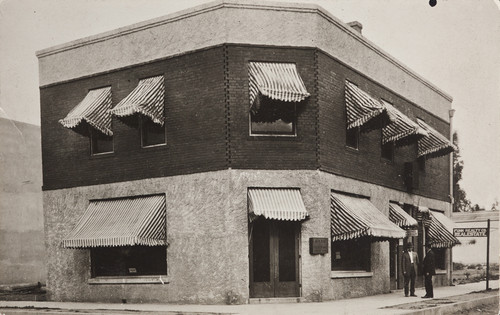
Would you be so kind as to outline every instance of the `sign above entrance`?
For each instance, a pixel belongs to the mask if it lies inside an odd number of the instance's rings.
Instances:
[[[328,238],[310,238],[310,254],[313,255],[321,254],[322,255],[328,253]]]
[[[410,230],[406,230],[406,237],[413,237],[418,236],[418,230],[416,229],[408,229]]]
[[[454,228],[453,231],[453,235],[456,237],[487,237],[487,228]]]

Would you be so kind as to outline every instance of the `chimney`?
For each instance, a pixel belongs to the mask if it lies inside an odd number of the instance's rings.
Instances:
[[[350,22],[346,24],[355,30],[360,34],[362,34],[363,25],[360,22],[356,21],[352,21],[354,22]]]

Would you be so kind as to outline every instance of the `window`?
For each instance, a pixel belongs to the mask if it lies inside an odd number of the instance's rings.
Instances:
[[[446,270],[446,248],[433,248],[432,251],[434,252],[435,256],[435,265],[436,269],[445,270]]]
[[[370,271],[371,267],[371,242],[369,238],[365,237],[358,238],[344,241],[336,241],[332,242],[331,250],[332,254],[331,269],[334,270]]]
[[[106,135],[103,133],[94,128],[90,127],[91,149],[91,154],[94,155],[113,152],[113,137],[111,136]]]
[[[141,140],[142,146],[145,147],[166,144],[165,129],[165,124],[162,125],[154,123],[152,120],[147,117],[140,115]]]
[[[166,246],[125,246],[123,247],[99,247],[91,249],[91,259],[92,277],[115,276],[136,276],[159,275],[167,275],[166,250]]]
[[[381,145],[381,156],[382,158],[392,162],[394,159],[394,142],[391,141],[387,143]]]
[[[425,156],[422,156],[418,158],[418,165],[419,169],[421,172],[425,172],[426,166],[426,160]]]
[[[358,149],[359,147],[359,133],[360,135],[359,127],[354,128],[348,129],[346,131],[346,146],[351,148]]]
[[[250,119],[251,135],[281,135],[294,136],[296,133],[296,103],[279,101],[280,100],[275,100],[265,97],[261,97],[260,102],[260,106],[258,110],[250,112]]]

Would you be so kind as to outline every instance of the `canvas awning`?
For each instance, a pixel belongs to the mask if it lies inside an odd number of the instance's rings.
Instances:
[[[163,126],[164,122],[164,96],[165,92],[164,81],[164,76],[156,76],[140,80],[136,88],[115,106],[111,111],[112,114],[121,117],[128,116],[139,113],[148,117],[155,123]]]
[[[444,214],[434,211],[430,211],[431,219],[430,227],[429,225],[427,232],[428,232],[426,242],[427,243],[431,244],[431,247],[436,248],[448,248],[460,244],[460,241],[452,234],[453,228],[452,222]]]
[[[393,223],[366,198],[353,196],[332,192],[331,195],[331,227],[332,241],[339,240],[347,240],[365,236],[370,236],[380,238],[405,238],[406,232]]]
[[[373,128],[382,127],[386,124],[395,121],[396,117],[392,113],[388,111],[384,104],[361,89],[354,84],[346,80],[345,91],[345,97],[347,117],[347,129],[351,129],[357,127],[363,127],[368,130]]]
[[[115,199],[90,201],[89,205],[77,224],[71,232],[63,241],[62,246],[68,248],[82,248],[112,246],[126,246],[141,245],[150,246],[167,245],[166,238],[166,204],[164,195],[155,195],[153,196],[146,196]]]
[[[456,150],[456,147],[444,136],[435,130],[423,121],[417,118],[418,125],[426,131],[428,135],[418,140],[418,157],[425,156],[429,158],[442,156],[450,153]]]
[[[86,121],[91,126],[103,133],[109,136],[113,135],[111,128],[112,119],[110,113],[108,112],[111,108],[112,104],[111,87],[106,87],[102,88],[89,90],[87,94],[83,100],[69,112],[65,118],[58,121],[66,128],[73,128],[79,125],[82,121]]]
[[[400,227],[405,228],[414,228],[418,227],[418,223],[417,220],[412,217],[406,212],[397,204],[393,202],[389,203],[389,218],[392,222]]]
[[[278,63],[256,62],[249,62],[249,83],[250,109],[258,110],[259,106],[258,98],[259,94],[275,100],[287,102],[300,102],[310,96],[306,89],[303,81],[298,72],[295,64],[291,63]]]
[[[407,145],[415,142],[425,136],[428,136],[428,133],[415,122],[409,118],[390,104],[382,100],[382,101],[389,112],[391,112],[396,119],[394,122],[387,125],[382,129],[382,143],[385,144],[389,142],[394,142],[396,146]]]
[[[250,188],[248,191],[248,208],[250,221],[252,221],[259,216],[261,216],[267,219],[294,221],[300,221],[305,220],[308,215],[307,211],[303,202],[301,194],[299,189],[287,188]]]

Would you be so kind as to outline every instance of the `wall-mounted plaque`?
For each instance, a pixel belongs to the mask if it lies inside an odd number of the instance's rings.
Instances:
[[[311,255],[324,254],[328,253],[328,238],[310,238],[309,241],[310,249],[310,253]]]

